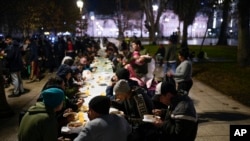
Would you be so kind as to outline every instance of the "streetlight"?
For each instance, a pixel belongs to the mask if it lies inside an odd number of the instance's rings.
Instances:
[[[92,14],[90,18],[92,21],[92,32],[94,38],[94,24],[95,16],[93,15]]]
[[[80,29],[81,33],[80,36],[82,36],[82,9],[84,4],[82,0],[77,0],[76,5],[77,3],[77,6],[80,10],[80,18],[81,16],[80,23]]]
[[[76,5],[77,3],[77,6],[80,10],[80,14],[82,14],[82,9],[84,4],[82,0],[77,0]]]

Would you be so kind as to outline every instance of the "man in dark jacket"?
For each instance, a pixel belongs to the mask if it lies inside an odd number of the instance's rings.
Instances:
[[[13,93],[8,97],[16,97],[20,96],[20,94],[24,93],[23,83],[22,80],[21,76],[21,72],[23,68],[23,64],[22,60],[21,51],[19,47],[19,44],[15,41],[13,41],[11,36],[6,36],[5,41],[5,42],[7,45],[7,47],[5,51],[6,54],[7,66],[10,72],[11,77],[14,88]]]
[[[112,106],[124,112],[125,116],[125,117],[133,129],[133,133],[129,135],[128,140],[129,141],[139,141],[137,140],[144,141],[155,141],[155,134],[156,129],[153,125],[153,124],[145,122],[142,121],[144,115],[147,114],[152,114],[153,105],[152,101],[144,90],[137,87],[138,88],[131,89],[127,81],[123,79],[121,79],[115,84],[114,89],[115,95],[115,99],[116,100],[112,101]]]
[[[161,131],[161,140],[176,141],[194,141],[196,137],[198,126],[196,111],[193,102],[188,95],[184,95],[178,94],[177,93],[175,86],[171,83],[164,81],[161,85],[161,92],[159,98],[160,102],[169,107],[166,109],[154,109],[153,112],[156,116],[157,115],[161,116],[161,119],[157,119],[153,124]]]

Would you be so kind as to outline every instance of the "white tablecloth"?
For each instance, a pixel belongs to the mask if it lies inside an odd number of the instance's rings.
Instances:
[[[106,58],[100,57],[95,57],[95,59],[93,63],[92,62],[91,67],[97,67],[97,69],[96,71],[91,73],[91,77],[88,77],[85,82],[85,86],[84,84],[79,90],[85,93],[87,89],[89,92],[89,96],[85,97],[84,100],[85,101],[83,105],[83,107],[88,107],[88,104],[91,99],[96,96],[101,95],[106,95],[106,88],[111,79],[112,76],[114,75],[112,67],[112,62]],[[75,130],[70,130],[68,127],[64,126],[66,127],[62,127],[61,131],[63,132],[70,133],[78,133],[82,130],[79,129]],[[85,120],[88,121],[88,117],[86,112],[84,112],[83,115]]]
[[[98,95],[106,95],[106,93],[105,93],[107,85],[109,84],[112,76],[114,75],[112,67],[112,62],[106,58],[100,57],[95,57],[95,59],[91,65],[91,67],[97,67],[97,69],[96,71],[92,73],[92,78],[86,80],[86,85],[83,86],[82,89],[89,89],[90,96],[89,94],[89,96],[85,98],[85,102],[84,104],[88,105],[88,102],[94,97]]]

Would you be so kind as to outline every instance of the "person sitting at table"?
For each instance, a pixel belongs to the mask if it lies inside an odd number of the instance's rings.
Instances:
[[[56,141],[58,136],[57,131],[58,131],[57,126],[56,112],[61,110],[63,106],[64,96],[64,91],[58,88],[50,88],[43,91],[42,92],[43,100],[42,102],[38,102],[34,105],[30,107],[23,117],[20,124],[18,131],[18,140],[21,141],[36,141],[41,140],[52,141]]]
[[[77,112],[79,108],[83,105],[84,101],[85,100],[79,97],[69,98],[65,95],[65,97],[63,107],[61,111],[56,112],[56,115],[58,123],[58,135],[61,135],[61,127],[66,125],[69,121],[68,118],[70,117],[64,117],[63,114],[69,112]],[[64,92],[65,88],[65,84],[63,79],[57,76],[53,77],[51,77],[45,84],[42,89],[42,91],[43,91],[50,88],[58,88],[63,90]],[[43,100],[43,96],[41,93],[39,97],[37,100],[39,103],[39,101],[42,102]]]
[[[72,84],[77,86],[80,87],[83,85],[84,81],[86,78],[84,77],[82,77],[82,72],[81,74],[82,66],[83,65],[81,65],[78,63],[76,64],[72,66],[71,65],[72,75],[71,80],[72,78],[71,82],[74,83]]]
[[[91,65],[91,63],[88,57],[89,56],[82,56],[80,59],[80,63],[83,67],[82,71],[86,70],[90,70],[91,71],[90,63]]]
[[[124,68],[125,64],[123,60],[124,60],[124,56],[121,54],[117,54],[116,58],[117,59],[112,62],[113,64],[113,70],[114,72],[118,70],[119,69]]]
[[[65,94],[64,104],[63,109],[65,110],[69,108],[73,110],[73,111],[77,111],[82,105],[84,102],[85,101],[81,98],[75,97],[71,99],[69,99]],[[49,78],[47,82],[45,84],[42,89],[42,91],[50,88],[59,88],[63,90],[64,92],[65,90],[65,84],[62,78],[61,78],[57,76]],[[37,100],[37,102],[39,102],[43,101],[43,97],[41,93]]]
[[[67,97],[72,98],[78,91],[79,93],[78,86],[74,85],[72,79],[72,71],[71,66],[73,65],[62,64],[64,65],[61,65],[58,69],[56,73],[56,75],[60,77],[64,80],[65,86],[65,93]],[[69,60],[64,61],[66,62]]]
[[[178,141],[194,141],[196,137],[198,127],[197,116],[195,108],[193,102],[189,96],[187,95],[180,94],[178,93],[174,84],[164,81],[161,85],[160,94],[159,98],[160,102],[166,106],[168,106],[168,108],[164,109],[154,109],[153,111],[154,115],[158,115],[162,118],[161,119],[157,119],[153,124],[157,127],[160,132],[159,136],[161,137],[161,140]]]
[[[114,76],[111,78],[111,82],[109,84],[106,89],[106,96],[110,98],[112,100],[114,99],[113,90],[114,86],[116,83],[118,81],[122,79],[127,80],[130,87],[133,88],[139,86],[137,82],[138,81],[135,81],[129,78],[130,75],[128,70],[124,68],[120,68],[120,69],[116,71]]]
[[[124,112],[125,117],[133,128],[133,132],[129,137],[129,141],[134,141],[138,140],[143,141],[147,139],[149,141],[154,140],[154,136],[156,131],[154,126],[152,124],[148,123],[142,121],[144,115],[147,114],[152,114],[153,105],[152,101],[146,93],[136,89],[131,89],[127,81],[123,79],[121,79],[115,84],[114,88],[115,96],[115,100],[112,101],[112,107]]]
[[[131,127],[126,120],[122,117],[115,114],[109,114],[110,105],[111,103],[110,99],[104,96],[96,96],[90,100],[89,105],[88,117],[90,121],[86,123],[82,130],[79,134],[74,140],[75,141],[123,141],[127,141],[127,137],[131,132],[132,131]]]

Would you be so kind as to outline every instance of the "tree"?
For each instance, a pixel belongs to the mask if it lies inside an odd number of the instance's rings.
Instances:
[[[182,21],[183,23],[183,30],[182,43],[180,44],[184,45],[187,45],[187,37],[188,33],[187,32],[188,26],[192,24],[195,18],[197,11],[199,10],[200,2],[199,0],[173,0],[173,7],[174,13],[178,15],[179,19],[179,21]]]
[[[115,23],[117,24],[118,30],[118,38],[123,38],[124,36],[124,32],[125,30],[130,28],[130,30],[133,25],[130,24],[129,22],[130,19],[137,19],[139,18],[137,14],[141,9],[141,7],[138,8],[138,5],[140,5],[139,0],[116,0],[116,10],[114,18]],[[141,15],[140,18],[142,18]],[[138,27],[137,24],[136,26]]]
[[[249,26],[250,22],[249,18],[250,16],[250,9],[249,5],[248,0],[239,0],[238,5],[238,45],[237,60],[239,65],[242,66],[249,66],[250,64],[250,30]]]
[[[157,38],[155,33],[158,32],[159,34],[159,21],[163,11],[165,9],[166,3],[170,0],[159,0],[157,4],[158,4],[158,9],[157,11],[153,11],[153,6],[152,8],[153,2],[153,0],[140,0],[140,2],[142,5],[142,7],[145,12],[146,19],[145,22],[145,27],[148,29],[149,33],[149,40],[151,43],[156,41],[156,37]]]
[[[24,36],[35,33],[35,32],[40,31],[41,28],[48,31],[54,31],[55,33],[58,31],[66,31],[75,32],[76,22],[79,18],[79,10],[76,5],[76,3],[71,0],[21,0],[23,1],[17,0],[11,0],[0,6],[0,13],[2,20],[0,20],[0,26],[5,27],[4,29],[7,33],[5,34],[12,34],[16,32],[22,32]]]
[[[231,0],[224,0],[223,3],[223,14],[222,16],[223,20],[221,24],[220,31],[220,32],[217,45],[228,45],[227,38],[228,21],[228,17]]]

